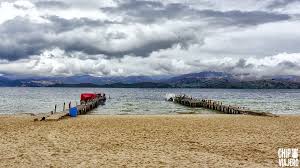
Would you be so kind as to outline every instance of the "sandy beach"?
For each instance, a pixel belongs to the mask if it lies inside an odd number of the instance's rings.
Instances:
[[[277,148],[300,148],[300,116],[262,117],[235,115],[191,115],[139,116],[111,116],[89,115],[66,119],[56,122],[34,122],[32,117],[24,115],[20,116],[0,116],[0,167],[278,167]]]

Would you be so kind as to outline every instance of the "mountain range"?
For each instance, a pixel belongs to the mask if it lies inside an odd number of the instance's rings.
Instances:
[[[222,72],[204,71],[206,72],[193,73],[176,76],[152,76],[154,77],[145,76],[112,77],[97,77],[88,75],[64,77],[30,77],[6,75],[0,76],[0,86],[13,87],[91,87],[114,88],[226,88],[249,89],[300,89],[300,76],[267,76],[258,78],[254,77],[248,77],[247,74],[231,74]]]

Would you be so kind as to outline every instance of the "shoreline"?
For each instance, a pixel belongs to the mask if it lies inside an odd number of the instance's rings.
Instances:
[[[0,115],[0,167],[93,167],[97,166],[116,167],[143,167],[147,166],[154,167],[180,167],[184,166],[191,167],[278,167],[277,148],[300,148],[300,115],[294,116],[265,117],[242,115],[210,114],[179,114],[177,115],[85,115],[74,118],[67,118],[59,121],[39,122],[34,122],[32,116],[26,115]]]
[[[80,116],[186,116],[184,115],[189,116],[255,116],[257,115],[243,114],[233,114],[215,113],[203,113],[185,112],[182,113],[180,112],[176,113],[160,114],[130,114],[126,113],[122,114],[99,114],[93,113],[95,114],[91,114],[77,115]],[[0,113],[0,117],[7,116],[8,116],[15,117],[13,116],[20,117],[35,117],[40,115],[49,114],[50,114],[50,112],[46,113],[20,113],[8,114]],[[300,114],[273,114],[278,116],[275,117],[300,117]],[[256,116],[259,117],[271,117],[272,119],[272,116]],[[66,117],[69,118],[71,117]]]

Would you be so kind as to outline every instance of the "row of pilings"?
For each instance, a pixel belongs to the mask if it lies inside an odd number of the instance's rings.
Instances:
[[[76,106],[76,107],[78,111],[78,115],[82,115],[87,113],[92,110],[96,108],[101,104],[104,104],[105,100],[106,102],[106,97],[99,97],[95,99],[90,101],[85,102],[81,102],[81,104]]]
[[[194,108],[196,107],[208,109],[213,110],[226,114],[247,114],[251,115],[268,116],[277,116],[273,114],[265,112],[260,112],[252,111],[243,107],[237,106],[228,105],[224,105],[222,102],[218,101],[211,100],[207,99],[195,99],[189,96],[183,95],[178,95],[169,99],[171,100],[169,101],[173,101],[176,103],[186,106]]]

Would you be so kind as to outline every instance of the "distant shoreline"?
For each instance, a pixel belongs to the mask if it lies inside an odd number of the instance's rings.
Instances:
[[[84,116],[97,116],[101,117],[110,116],[112,117],[117,116],[125,116],[148,117],[163,116],[167,117],[168,116],[174,117],[179,116],[197,116],[201,117],[206,116],[212,116],[210,117],[216,116],[214,117],[226,116],[230,117],[231,116],[247,116],[252,117],[252,115],[238,114],[235,115],[218,113],[210,113],[212,114],[206,113],[202,114],[200,113],[184,112],[182,113],[164,114],[87,114]],[[42,113],[38,113],[26,112],[24,113],[14,113],[10,114],[0,113],[0,117],[6,117],[4,116],[11,117],[34,117],[39,116],[45,114],[49,114],[46,112]],[[282,117],[300,117],[300,114],[276,114],[277,116]],[[258,116],[264,118],[264,117],[268,118],[272,118],[273,117],[263,116]]]
[[[135,86],[129,87],[124,87],[120,86],[116,87],[115,86],[113,87],[100,85],[96,86],[84,86],[73,84],[63,84],[65,85],[60,85],[42,86],[0,86],[0,88],[109,88],[124,89],[128,88],[128,89],[132,88],[132,89],[136,88],[137,89],[229,89],[236,90],[234,89],[241,90],[299,90],[300,88],[228,88],[216,87],[218,88],[210,87],[133,87]]]
[[[46,86],[0,86],[0,88],[47,88],[120,88],[118,89],[127,88],[133,88],[142,89],[144,88],[149,89],[153,88],[151,89],[230,89],[249,90],[296,90],[300,89],[300,87],[298,88],[293,88],[285,87],[281,88],[265,87],[249,87],[251,88],[243,87],[180,87],[164,85],[158,84],[159,85],[154,84],[146,85],[142,85],[139,83],[137,84],[122,84],[118,85],[114,84],[110,85],[106,85],[86,84],[58,84]]]
[[[259,78],[245,78],[242,76],[220,72],[209,72],[194,73],[170,77],[141,76],[115,77],[97,77],[86,75],[81,76],[59,77],[46,77],[19,79],[11,79],[4,77],[0,77],[0,86],[10,86],[39,87],[71,87],[110,88],[191,88],[236,89],[300,89],[300,76],[267,76]]]

